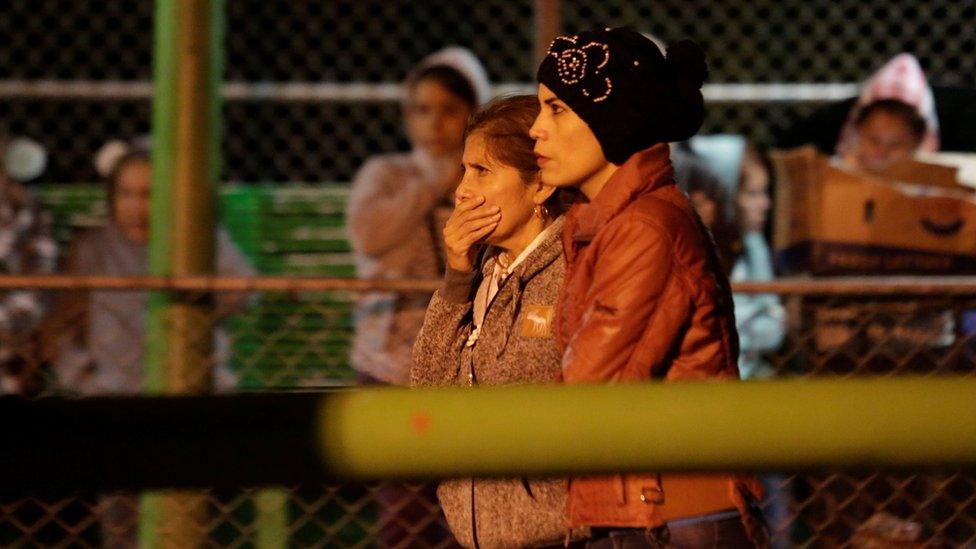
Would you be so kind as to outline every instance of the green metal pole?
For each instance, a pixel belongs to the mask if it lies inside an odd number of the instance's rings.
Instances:
[[[907,467],[976,464],[976,377],[952,378],[847,379],[752,382],[690,382],[579,386],[522,386],[461,390],[427,389],[423,390],[383,389],[355,391],[331,395],[320,403],[319,444],[325,468],[332,475],[348,478],[440,477],[648,471],[745,470],[790,470],[829,467]]]
[[[175,125],[177,70],[177,38],[178,4],[172,0],[156,0],[154,17],[154,50],[153,61],[154,79],[152,111],[152,153],[153,175],[151,198],[149,260],[150,274],[166,276],[171,274],[170,250],[171,246],[171,215],[172,207],[170,187],[175,153]],[[155,291],[150,294],[147,321],[147,343],[145,366],[145,391],[149,394],[161,394],[165,391],[166,369],[166,316],[168,309],[169,296],[163,292]],[[139,528],[139,545],[146,548],[156,547],[162,516],[162,494],[146,492],[140,497]]]
[[[159,0],[156,5],[153,127],[154,137],[154,174],[151,213],[150,272],[157,275],[197,275],[214,273],[215,198],[218,169],[220,112],[219,95],[223,2],[206,0]],[[205,393],[210,387],[212,309],[198,299],[190,302],[189,297],[157,294],[150,301],[146,388],[148,393]],[[207,502],[201,493],[175,492],[146,496],[140,522],[140,544],[147,547],[187,547],[204,545]]]
[[[176,152],[173,163],[171,227],[171,269],[174,276],[208,275],[214,273],[216,211],[215,207],[217,164],[214,154],[215,127],[219,87],[213,76],[212,17],[216,1],[178,0],[181,12],[178,18],[179,40],[179,69],[177,73],[177,109],[175,113],[176,139]],[[213,310],[202,297],[182,294],[171,305],[167,337],[168,348],[167,387],[169,391],[179,393],[202,393],[210,390],[212,361],[211,354]]]
[[[287,547],[288,537],[287,521],[288,503],[288,492],[282,489],[263,489],[256,494],[255,503],[257,509],[255,546],[264,549],[282,548]]]
[[[149,257],[150,274],[161,276],[171,276],[172,218],[171,186],[175,154],[175,125],[177,70],[177,2],[170,0],[160,0],[156,2],[154,21],[154,79],[152,113],[152,154],[153,174],[151,197]],[[168,296],[162,292],[151,293],[146,366],[145,391],[150,394],[162,394],[165,389],[165,315]]]

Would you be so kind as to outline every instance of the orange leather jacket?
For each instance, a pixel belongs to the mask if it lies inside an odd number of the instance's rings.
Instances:
[[[622,164],[593,201],[574,205],[568,214],[563,236],[568,269],[565,285],[560,297],[557,327],[563,358],[563,376],[566,383],[667,381],[721,378],[737,379],[738,340],[729,285],[719,265],[712,241],[686,196],[675,186],[668,145],[660,144],[634,155]],[[736,508],[745,515],[746,499],[762,492],[753,478],[730,474],[649,474],[575,478],[571,481],[567,515],[570,527],[598,526],[655,527],[666,521]]]

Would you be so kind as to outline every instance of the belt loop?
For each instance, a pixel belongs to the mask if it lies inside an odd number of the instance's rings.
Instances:
[[[661,505],[665,504],[665,494],[663,489],[661,473],[657,473],[655,476],[655,482],[656,486],[652,487],[641,487],[640,497],[641,501],[646,504]]]

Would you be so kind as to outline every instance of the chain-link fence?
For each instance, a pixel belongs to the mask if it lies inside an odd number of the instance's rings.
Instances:
[[[538,2],[519,0],[411,2],[262,2],[236,0],[226,3],[225,80],[231,87],[224,109],[224,178],[233,181],[348,181],[367,155],[405,148],[398,103],[387,87],[401,81],[411,66],[427,54],[449,44],[467,45],[483,60],[493,83],[530,84],[534,76],[533,46],[536,31],[531,24]],[[773,143],[776,134],[826,101],[839,98],[829,85],[861,82],[896,53],[907,51],[917,55],[933,84],[974,87],[976,39],[976,5],[967,1],[927,2],[816,2],[764,0],[745,4],[671,0],[650,2],[568,0],[557,3],[564,31],[575,32],[590,26],[625,25],[654,34],[664,41],[693,37],[705,46],[709,59],[711,96],[728,97],[721,86],[759,84],[736,100],[710,100],[703,132],[742,133],[762,143]],[[0,128],[41,141],[51,153],[51,164],[42,181],[70,182],[94,180],[91,157],[101,144],[112,138],[129,138],[148,132],[153,28],[153,2],[76,2],[11,0],[0,6],[0,60]],[[804,100],[778,100],[772,83],[804,85]],[[854,95],[856,88],[846,87],[840,97]]]
[[[41,394],[88,395],[109,392],[138,393],[143,379],[145,328],[140,314],[125,320],[107,342],[99,339],[96,310],[130,298],[145,299],[145,288],[170,288],[175,299],[204,311],[207,321],[183,336],[196,350],[209,349],[186,373],[210,378],[209,384],[190,379],[185,385],[211,385],[216,392],[260,391],[323,388],[354,383],[355,375],[349,364],[350,308],[359,293],[354,282],[286,279],[225,279],[218,281],[121,280],[102,278],[88,281],[89,289],[70,289],[72,281],[58,278],[54,312],[47,330],[40,328],[41,346],[34,336],[2,342],[5,348],[18,350],[18,360],[7,361],[4,375],[23,378],[20,386]],[[976,370],[976,294],[927,288],[921,279],[916,291],[906,287],[894,295],[859,295],[827,282],[800,295],[782,294],[788,330],[780,348],[762,355],[772,377],[974,374]],[[976,478],[958,469],[904,472],[858,471],[815,471],[799,474],[763,474],[768,493],[765,508],[775,542],[781,546],[815,547],[855,545],[870,540],[886,545],[905,538],[948,547],[976,544]],[[212,491],[172,500],[195,507],[193,539],[210,546],[235,547],[266,543],[272,546],[452,546],[430,485],[346,484],[272,490]],[[0,541],[1,545],[95,546],[136,534],[138,500],[134,494],[80,494],[65,498],[42,496],[0,502]],[[188,535],[184,525],[170,533],[165,523],[154,530],[159,538]],[[107,343],[115,353],[109,361],[96,351]],[[432,282],[416,286],[429,291]]]
[[[220,202],[225,229],[256,270],[267,275],[351,276],[353,272],[342,219],[346,183],[368,155],[406,148],[395,85],[421,57],[451,43],[469,47],[482,59],[495,84],[529,85],[534,74],[532,19],[540,4],[529,0],[462,2],[262,2],[235,0],[226,3],[223,180],[253,183],[316,182],[312,188],[226,187]],[[746,4],[669,0],[657,2],[566,0],[557,4],[564,31],[575,32],[590,26],[627,25],[669,41],[689,37],[703,43],[710,61],[709,102],[703,132],[739,132],[768,145],[783,130],[827,101],[855,93],[855,84],[902,50],[917,54],[932,83],[976,87],[976,5],[969,1],[915,2],[762,0]],[[35,185],[64,256],[79,229],[101,226],[106,214],[99,186],[61,184],[96,180],[91,157],[107,139],[136,137],[149,131],[152,65],[153,2],[9,1],[0,5],[0,131],[39,140],[50,153],[49,167]],[[931,293],[884,298],[823,294],[782,295],[790,323],[784,342],[762,358],[774,376],[836,376],[973,373],[976,296]],[[237,392],[335,387],[355,381],[348,358],[355,290],[326,291],[283,281],[277,290],[198,292],[173,287],[173,295],[202,306],[214,335],[194,341],[205,358],[194,372],[207,372],[214,390]],[[976,484],[971,474],[955,471],[900,473],[823,471],[799,475],[769,474],[766,510],[777,544],[815,547],[913,537],[950,546],[976,545]],[[211,546],[366,546],[450,546],[428,487],[353,484],[198,494],[196,500],[173,494],[173,502],[191,502],[198,539]],[[2,371],[6,390],[43,395],[138,391],[144,376],[145,324],[142,315],[123,320],[111,338],[129,345],[92,357],[91,304],[144,312],[147,294],[132,290],[46,290],[43,303],[57,313],[37,329],[0,335],[7,355]],[[0,501],[0,546],[99,546],[131,540],[140,517],[133,494],[79,494],[69,497],[41,495]],[[798,85],[803,92],[782,97],[782,83]],[[753,85],[742,94],[725,93],[739,85]],[[159,529],[162,539],[186,534]]]

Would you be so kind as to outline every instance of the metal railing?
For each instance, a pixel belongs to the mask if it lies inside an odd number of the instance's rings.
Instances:
[[[438,281],[360,281],[345,279],[166,277],[55,277],[0,278],[0,289],[31,289],[49,294],[54,305],[48,323],[27,334],[3,334],[1,341],[15,356],[4,365],[4,375],[34,380],[21,384],[39,395],[99,395],[107,391],[96,375],[140,363],[144,333],[140,318],[130,319],[131,333],[112,333],[115,339],[131,339],[137,356],[118,355],[91,370],[72,366],[59,351],[72,341],[77,352],[96,339],[74,333],[90,325],[91,299],[163,291],[176,302],[206,303],[211,331],[183,335],[208,342],[212,351],[205,369],[214,391],[227,393],[317,389],[356,384],[348,353],[353,332],[352,315],[357,296],[366,291],[430,292]],[[839,377],[974,374],[976,342],[969,312],[976,310],[976,278],[794,279],[735,285],[736,292],[778,295],[784,308],[786,333],[780,347],[760,354],[772,378],[825,379]],[[976,478],[961,468],[913,468],[894,471],[817,469],[763,473],[769,494],[765,505],[775,543],[784,546],[845,545],[874,536],[891,536],[900,531],[916,532],[919,539],[956,546],[976,543]],[[195,540],[209,546],[397,546],[451,546],[428,485],[376,483],[317,484],[270,490],[214,488],[187,499],[184,493],[154,496],[193,508],[191,524],[200,524]],[[0,545],[99,546],[114,532],[132,537],[140,514],[129,510],[139,498],[83,493],[71,495],[43,493],[0,501]],[[178,539],[183,533],[166,530],[164,523],[153,532],[156,539]],[[741,429],[746,430],[756,415],[743,416]],[[763,403],[753,402],[748,409],[761,412]],[[138,382],[124,392],[140,393]],[[779,409],[770,401],[770,414]]]

